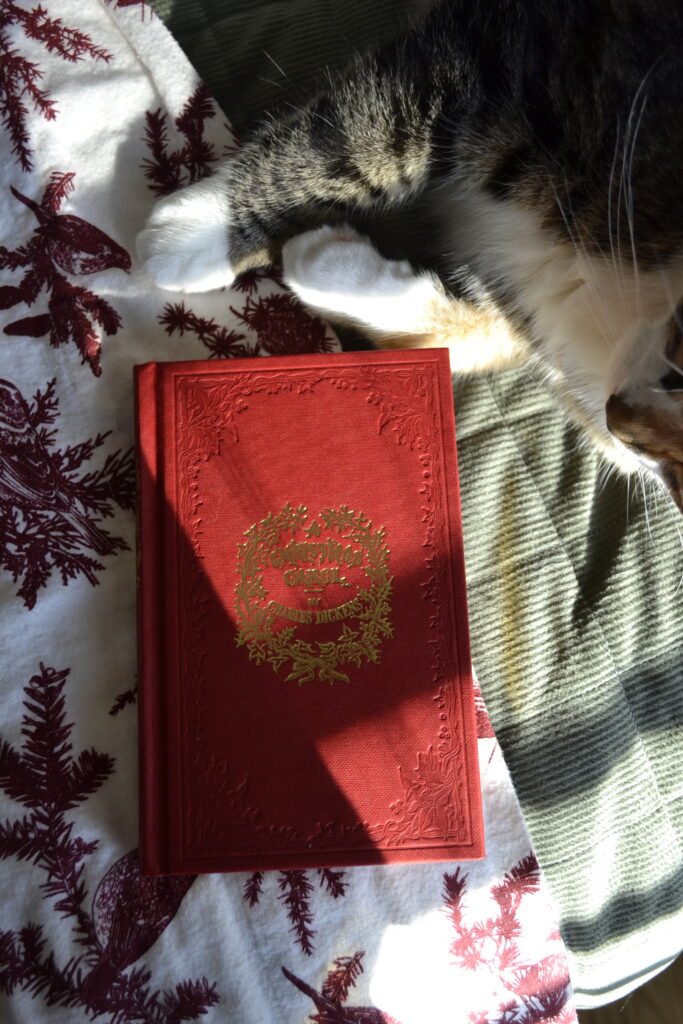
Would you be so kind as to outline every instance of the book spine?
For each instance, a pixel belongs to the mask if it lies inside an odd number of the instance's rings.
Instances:
[[[136,421],[138,482],[137,524],[138,713],[139,736],[139,834],[141,871],[146,874],[164,874],[168,843],[166,814],[167,808],[163,774],[165,762],[164,655],[165,646],[163,623],[163,470],[159,432],[161,428],[157,367],[155,363],[135,368]]]

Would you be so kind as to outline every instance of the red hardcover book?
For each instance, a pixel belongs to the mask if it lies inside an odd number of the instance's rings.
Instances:
[[[147,364],[135,369],[140,474],[139,567],[141,842],[142,868],[150,874],[337,866],[394,862],[472,859],[483,856],[483,834],[467,621],[451,378],[445,349]]]

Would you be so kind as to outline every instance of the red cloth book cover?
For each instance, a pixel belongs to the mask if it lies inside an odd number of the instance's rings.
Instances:
[[[139,566],[141,859],[144,871],[151,874],[314,867],[478,858],[484,855],[474,704],[470,662],[451,379],[446,349],[147,364],[135,369],[140,479]]]

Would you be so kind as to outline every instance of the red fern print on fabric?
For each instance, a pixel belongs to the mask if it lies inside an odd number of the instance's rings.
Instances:
[[[146,112],[145,119],[146,123],[144,140],[152,155],[142,162],[142,166],[151,191],[158,196],[164,196],[207,176],[218,158],[215,147],[204,138],[205,122],[216,115],[217,109],[208,89],[200,83],[175,121],[175,129],[185,138],[185,144],[174,150],[170,149],[168,130],[168,115],[160,109]]]
[[[146,2],[146,0],[105,0],[106,4],[114,9],[138,6],[140,7],[142,18],[146,13],[150,13],[150,17],[155,17],[155,13],[151,7]]]
[[[373,1007],[347,1006],[348,993],[363,969],[362,960],[365,954],[362,950],[349,957],[337,958],[323,985],[320,993],[283,966],[281,970],[285,977],[297,988],[312,999],[317,1011],[310,1016],[309,1020],[315,1024],[401,1024],[395,1018]]]
[[[158,320],[169,336],[192,333],[205,345],[209,358],[257,356],[263,354],[296,354],[333,351],[335,345],[324,323],[307,312],[294,297],[284,292],[264,296],[255,300],[249,295],[241,312],[231,306],[230,310],[245,326],[255,339],[219,324],[215,320],[199,317],[182,302],[167,304]],[[249,276],[245,290],[251,290],[255,277]],[[241,278],[234,287],[239,286]]]
[[[250,907],[256,905],[262,893],[263,878],[264,874],[262,870],[253,873],[245,883],[244,888],[243,897]]]
[[[512,868],[490,891],[498,909],[498,915],[470,923],[465,919],[467,875],[458,867],[453,874],[444,873],[444,890],[445,908],[453,927],[455,935],[450,950],[455,961],[467,971],[481,970],[498,976],[503,989],[509,991],[509,999],[500,1004],[497,1016],[492,1019],[489,1012],[471,1013],[472,1024],[484,1021],[488,1024],[557,1024],[562,1019],[571,1022],[576,1020],[570,993],[570,984],[566,960],[559,955],[546,957],[541,963],[525,963],[518,941],[522,931],[519,911],[523,899],[537,893],[540,885],[540,870],[533,855],[529,855]]]
[[[26,271],[18,284],[0,286],[0,309],[8,309],[20,303],[31,306],[46,288],[48,295],[48,312],[26,317],[4,326],[4,334],[37,338],[48,336],[53,347],[73,342],[96,376],[100,375],[100,327],[108,336],[116,335],[121,323],[118,313],[104,300],[82,286],[71,283],[60,271],[76,276],[85,276],[114,267],[127,272],[132,264],[128,253],[97,227],[77,216],[57,213],[65,198],[74,191],[74,174],[54,173],[39,204],[11,187],[14,198],[29,208],[37,218],[38,226],[26,244],[12,251],[0,246],[0,269]]]
[[[132,509],[134,502],[134,463],[132,450],[110,454],[101,469],[79,476],[77,472],[105,442],[107,433],[61,450],[55,447],[55,430],[47,427],[56,420],[58,408],[54,379],[28,403],[13,382],[2,380],[0,384],[0,566],[11,574],[14,582],[21,581],[17,594],[29,609],[34,607],[39,592],[54,571],[60,573],[63,584],[83,574],[93,586],[97,583],[97,572],[104,567],[85,552],[92,551],[101,556],[111,555],[127,548],[126,542],[102,529],[95,521],[112,515],[114,503],[124,509]]]
[[[133,687],[119,694],[116,699],[109,712],[109,715],[113,717],[120,713],[127,705],[135,705],[137,700],[137,688]]]
[[[326,887],[328,892],[336,899],[344,895],[346,890],[347,884],[343,879],[344,875],[344,871],[337,871],[330,869],[318,869],[320,880],[320,885]]]
[[[310,898],[313,891],[313,885],[307,872],[302,870],[283,870],[278,873],[279,900],[286,908],[292,931],[301,950],[309,956],[314,952],[313,939],[316,931],[312,928],[313,919],[310,907]],[[343,879],[344,872],[327,869],[317,869],[321,887],[325,887],[334,900],[345,895],[347,884]],[[244,884],[243,899],[252,907],[258,903],[263,893],[264,873],[259,871],[251,874]]]
[[[151,972],[140,966],[125,974],[170,924],[194,878],[146,878],[139,873],[136,850],[123,856],[107,871],[97,887],[90,914],[86,908],[88,894],[83,878],[85,859],[97,849],[98,841],[86,841],[76,834],[67,814],[99,789],[114,771],[113,758],[91,749],[72,755],[71,725],[67,723],[64,690],[69,671],[42,666],[25,688],[27,714],[23,718],[21,751],[0,738],[0,785],[7,796],[27,809],[23,818],[0,823],[0,857],[29,861],[46,873],[40,888],[44,899],[52,901],[57,915],[73,920],[74,954],[60,967],[56,954],[48,948],[42,926],[30,922],[17,930],[0,931],[0,989],[10,997],[16,989],[27,991],[50,1006],[82,1007],[93,1014],[108,1012],[112,1021],[142,1020],[170,1024],[196,1019],[219,1001],[214,987],[204,978],[179,983],[174,990],[150,991]]]
[[[256,293],[263,281],[271,281],[282,286],[282,281],[279,272],[274,268],[267,269],[253,269],[243,272],[235,281],[232,287],[235,291],[244,292],[249,295]]]
[[[170,337],[177,333],[181,338],[187,333],[194,334],[207,348],[209,358],[243,357],[254,354],[252,346],[242,344],[246,336],[217,323],[215,320],[198,316],[182,303],[167,304],[158,319]]]
[[[312,916],[310,909],[310,896],[314,888],[308,880],[306,872],[302,870],[288,870],[280,872],[279,885],[281,892],[279,898],[287,909],[287,913],[291,923],[291,930],[296,936],[302,951],[308,955],[312,955],[313,949],[312,939],[315,933],[310,927]]]
[[[39,115],[50,121],[57,117],[56,103],[38,86],[44,74],[39,66],[21,55],[11,41],[11,26],[18,26],[27,38],[41,43],[49,54],[54,54],[71,63],[77,62],[87,57],[107,62],[111,61],[112,55],[94,43],[88,35],[76,29],[67,27],[60,18],[49,17],[46,7],[39,5],[27,10],[10,0],[0,0],[0,72],[0,122],[10,135],[13,153],[25,172],[33,168],[31,147],[27,123],[29,115],[28,102]]]
[[[333,351],[334,344],[323,321],[309,314],[292,295],[284,292],[259,297],[255,301],[250,295],[241,311],[230,306],[231,311],[248,329],[256,334],[257,342],[253,354],[267,353],[272,355],[297,354]]]
[[[357,951],[352,957],[340,957],[335,960],[333,969],[329,972],[322,989],[322,994],[325,998],[342,1003],[346,1001],[349,991],[355,984],[357,978],[363,969],[362,962],[364,951]]]

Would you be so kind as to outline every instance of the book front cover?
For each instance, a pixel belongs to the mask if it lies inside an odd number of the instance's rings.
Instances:
[[[483,855],[483,846],[448,353],[432,352],[368,353],[244,360],[228,363],[153,363],[137,372],[141,486],[141,771],[143,864],[148,872],[212,871],[474,858]]]

